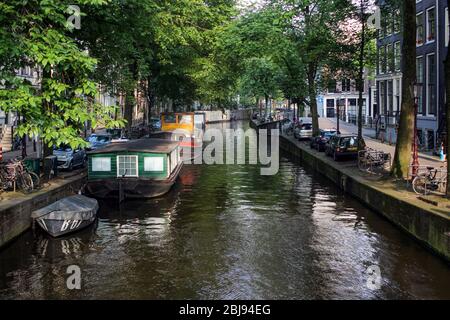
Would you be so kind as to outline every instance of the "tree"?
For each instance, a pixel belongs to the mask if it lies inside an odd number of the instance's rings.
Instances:
[[[111,119],[110,115],[114,113],[114,107],[108,108],[95,102],[97,91],[96,83],[91,80],[97,61],[89,56],[72,37],[74,31],[67,23],[69,1],[58,1],[54,0],[42,1],[33,0],[29,1],[12,0],[0,5],[0,60],[2,64],[0,68],[0,77],[3,87],[0,91],[0,108],[7,112],[18,112],[26,121],[21,122],[16,131],[20,137],[25,135],[40,136],[47,146],[64,144],[70,144],[73,148],[86,146],[87,142],[81,136],[85,123],[90,122],[95,126],[99,122],[107,126],[121,126],[122,122]],[[40,73],[40,83],[36,85],[27,80],[16,77],[16,70],[26,66],[37,69]],[[106,2],[102,0],[82,0],[81,4],[98,8]]]
[[[319,74],[326,65],[333,64],[335,60],[341,60],[340,54],[342,47],[343,30],[341,28],[342,23],[351,16],[353,8],[351,1],[343,0],[302,0],[295,1],[273,0],[271,4],[285,12],[283,16],[288,23],[286,34],[290,36],[298,51],[298,55],[304,68],[304,74],[307,81],[308,97],[308,102],[311,110],[313,127],[313,134],[318,136],[319,130],[317,104],[316,97],[320,88],[319,84]]]
[[[416,81],[416,40],[415,33],[409,30],[416,30],[416,5],[415,1],[402,1],[401,11],[403,20],[402,26],[403,30],[402,63],[403,76],[402,81],[402,100],[399,127],[392,172],[395,177],[406,179],[408,176],[408,172],[411,160],[412,144],[414,136],[415,103],[414,98],[414,85]]]
[[[248,92],[252,94],[256,97],[264,97],[265,101],[265,117],[270,116],[269,103],[269,98],[274,97],[279,89],[278,85],[278,81],[280,77],[280,71],[277,65],[268,58],[267,57],[259,58],[254,57],[247,60],[245,71],[243,78],[243,86],[246,90]]]

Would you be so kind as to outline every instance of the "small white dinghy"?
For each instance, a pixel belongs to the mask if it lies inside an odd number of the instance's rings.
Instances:
[[[40,226],[44,230],[54,237],[57,237],[80,230],[90,225],[95,221],[97,212],[99,207],[97,200],[80,195],[74,195],[58,201],[48,206],[33,212],[31,216]]]

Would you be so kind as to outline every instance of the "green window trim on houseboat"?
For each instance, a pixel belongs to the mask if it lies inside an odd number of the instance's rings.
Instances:
[[[168,177],[173,170],[169,172],[168,167],[169,169],[168,155],[164,154],[154,153],[121,152],[120,152],[116,153],[106,154],[97,154],[89,156],[88,171],[88,176],[89,180],[109,179],[116,178],[121,175],[119,175],[118,161],[120,156],[136,156],[138,160],[137,167],[137,175],[129,176],[129,178],[135,178],[164,179]],[[145,158],[163,158],[163,171],[151,171],[145,170]],[[109,158],[111,163],[111,171],[95,171],[92,163],[95,158]]]

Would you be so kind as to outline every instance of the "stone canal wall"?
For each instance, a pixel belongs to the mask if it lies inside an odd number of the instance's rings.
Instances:
[[[81,173],[79,175],[65,179],[58,179],[52,180],[49,186],[29,195],[17,194],[9,194],[7,193],[0,195],[0,249],[25,231],[30,228],[32,224],[31,213],[67,196],[72,195],[77,193],[85,183],[86,179],[86,173]]]
[[[355,166],[344,162],[338,163],[327,157],[322,153],[311,150],[308,146],[297,141],[290,137],[281,136],[280,148],[297,158],[303,164],[322,174],[334,182],[337,186],[392,222],[420,242],[448,261],[450,261],[450,210],[446,207],[439,207],[423,202],[410,192],[403,190],[392,181],[371,180],[364,177]]]

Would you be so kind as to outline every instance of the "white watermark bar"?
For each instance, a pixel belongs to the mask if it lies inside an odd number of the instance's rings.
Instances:
[[[183,142],[190,141],[195,141],[191,146],[182,145],[182,159],[185,164],[228,165],[242,165],[246,164],[253,165],[262,165],[260,170],[261,175],[268,176],[276,175],[279,170],[279,156],[280,134],[278,129],[273,129],[269,131],[265,129],[261,129],[257,132],[253,129],[228,129],[224,130],[216,129],[207,129],[204,133],[201,139],[194,140],[188,135],[183,135],[183,131],[174,131],[172,134],[172,140]],[[205,148],[201,147],[205,144]]]

